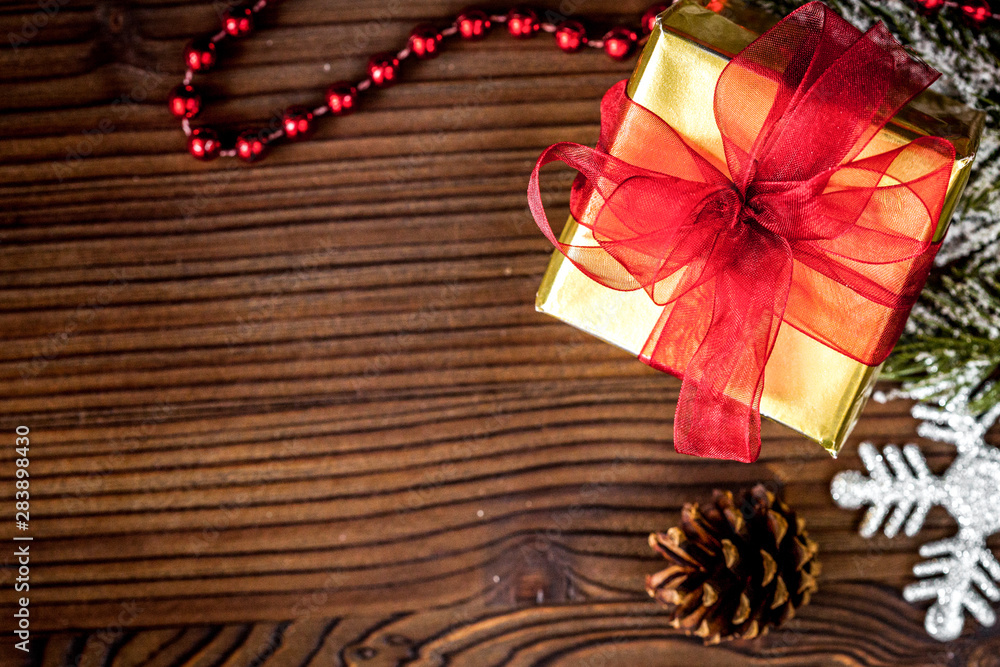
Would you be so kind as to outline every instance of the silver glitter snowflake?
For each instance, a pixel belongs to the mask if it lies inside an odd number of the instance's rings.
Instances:
[[[928,559],[914,566],[914,574],[922,580],[905,588],[902,595],[909,602],[937,599],[926,614],[925,625],[928,634],[942,642],[959,637],[963,628],[966,611],[984,626],[993,626],[996,616],[988,601],[1000,602],[1000,564],[986,545],[986,538],[1000,530],[1000,451],[985,442],[985,433],[1000,414],[1000,407],[978,419],[954,410],[916,405],[912,414],[923,422],[918,429],[919,436],[955,445],[959,454],[945,473],[938,477],[931,473],[919,448],[914,444],[885,446],[881,455],[870,442],[859,445],[859,454],[869,472],[867,477],[856,471],[840,472],[831,483],[832,498],[843,508],[869,507],[859,531],[863,537],[872,537],[884,523],[883,531],[887,537],[894,537],[902,527],[906,535],[913,536],[920,530],[931,507],[939,505],[945,508],[958,524],[958,533],[952,537],[923,545],[918,553]]]

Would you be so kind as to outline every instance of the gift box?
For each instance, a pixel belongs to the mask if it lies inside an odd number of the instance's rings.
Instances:
[[[730,1],[720,14],[693,0],[681,0],[659,16],[626,88],[628,97],[666,122],[688,144],[716,165],[725,165],[726,156],[713,105],[716,85],[727,63],[777,21],[767,15]],[[824,335],[808,334],[788,323],[809,308],[831,308],[831,302],[801,296],[805,288],[794,286],[765,366],[758,413],[794,429],[836,455],[845,442],[871,392],[882,364],[864,363],[842,351]],[[553,255],[537,294],[536,308],[642,358],[651,334],[663,319],[664,306],[650,298],[650,289],[621,289],[598,282],[557,250]],[[872,137],[857,160],[889,151],[921,137],[943,137],[955,150],[939,216],[929,215],[925,227],[915,235],[917,241],[936,243],[942,239],[967,181],[985,115],[926,89],[907,103]],[[593,231],[571,216],[558,240],[573,247],[594,245]],[[607,149],[609,154],[626,158],[638,148],[629,142],[627,121]],[[877,340],[893,334],[884,322],[854,327],[847,335]],[[920,262],[901,261],[891,265],[895,271],[918,271]],[[670,345],[671,330],[661,331],[659,345]],[[661,369],[681,376],[678,370],[662,364]],[[765,76],[755,85],[770,86]],[[795,264],[796,280],[800,279],[800,265]],[[676,155],[664,155],[663,160],[676,160]],[[588,210],[600,205],[592,200]]]

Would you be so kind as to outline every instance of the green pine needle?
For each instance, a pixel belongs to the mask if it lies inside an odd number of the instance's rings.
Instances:
[[[929,284],[912,314],[905,333],[883,369],[882,378],[901,381],[903,391],[914,398],[944,404],[960,404],[974,414],[982,414],[1000,402],[1000,282],[995,275],[967,275],[955,270]]]

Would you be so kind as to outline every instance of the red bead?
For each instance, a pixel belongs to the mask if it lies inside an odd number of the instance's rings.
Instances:
[[[937,13],[944,7],[945,0],[914,0],[918,7],[921,14],[930,15]]]
[[[260,131],[248,130],[240,134],[236,141],[236,152],[238,157],[243,160],[249,162],[255,161],[263,157],[266,147],[266,142]]]
[[[641,26],[644,34],[650,34],[655,26],[656,17],[665,10],[669,8],[668,4],[659,3],[651,6],[644,12],[641,18]]]
[[[333,115],[344,115],[349,113],[354,110],[357,102],[357,88],[348,82],[339,82],[329,87],[326,94],[327,104],[330,110]]]
[[[175,87],[168,95],[168,105],[171,112],[176,118],[193,118],[200,112],[202,104],[202,100],[200,95],[194,87],[188,84]]]
[[[428,24],[421,24],[414,28],[409,36],[408,46],[411,52],[421,59],[428,59],[433,58],[439,55],[442,37],[440,33],[435,27]]]
[[[223,28],[227,34],[233,37],[241,37],[249,34],[253,29],[253,12],[251,8],[246,6],[232,8],[226,11],[223,17]]]
[[[586,42],[586,32],[584,26],[580,23],[576,21],[563,21],[557,27],[555,34],[556,43],[561,50],[567,53],[574,53],[580,50]]]
[[[456,20],[456,25],[461,36],[466,39],[473,40],[481,39],[486,36],[492,26],[488,16],[485,12],[473,9],[469,9],[462,12]]]
[[[294,141],[304,139],[312,132],[313,126],[313,114],[308,108],[300,106],[295,106],[289,108],[284,112],[282,126],[285,136],[290,140]]]
[[[204,71],[208,70],[215,65],[217,59],[215,43],[207,38],[198,38],[188,43],[185,49],[184,58],[186,66],[194,71]]]
[[[399,61],[394,53],[384,53],[375,55],[369,60],[368,67],[368,74],[373,84],[380,87],[384,87],[393,84],[397,76]]]
[[[609,31],[604,38],[604,50],[607,55],[616,60],[622,60],[628,57],[632,52],[637,41],[637,35],[627,28],[617,27]]]
[[[208,161],[216,158],[219,154],[221,147],[217,133],[213,130],[209,128],[198,128],[193,130],[188,139],[188,149],[190,154],[199,160]]]
[[[959,8],[966,20],[977,26],[982,24],[992,17],[992,12],[989,3],[985,0],[959,0]]]
[[[515,7],[508,12],[507,19],[507,25],[508,31],[514,38],[524,38],[534,36],[540,28],[540,24],[537,15],[533,10],[521,7]]]

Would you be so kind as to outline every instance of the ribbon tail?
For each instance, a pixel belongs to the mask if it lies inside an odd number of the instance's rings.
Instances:
[[[742,387],[734,387],[745,395],[736,398],[727,393],[729,379],[716,372],[704,372],[706,363],[710,368],[719,361],[708,354],[696,355],[683,377],[674,420],[674,448],[678,453],[702,457],[731,460],[749,463],[757,460],[761,447],[759,406],[763,388],[763,369],[730,369],[737,373],[747,370],[758,372],[748,395]],[[711,338],[705,338],[711,348]]]
[[[749,405],[710,388],[708,392],[695,381],[685,376],[676,408],[674,426],[674,448],[679,453],[695,456],[751,463],[757,460],[761,448],[759,400],[762,392],[758,390],[753,395]]]
[[[674,420],[674,445],[677,453],[753,463],[760,453],[760,400],[763,392],[764,370],[781,324],[791,282],[792,266],[791,250],[784,240],[771,233],[744,229],[734,232],[744,239],[727,239],[716,246],[726,255],[739,248],[738,254],[718,259],[727,265],[705,289],[683,297],[669,315],[669,325],[655,329],[669,336],[679,331],[700,334],[689,325],[698,320],[701,309],[712,308],[712,316],[704,335],[687,361]],[[657,366],[665,362],[676,364],[677,358],[666,359],[667,349],[683,349],[685,344],[672,341],[652,345],[648,363]]]

